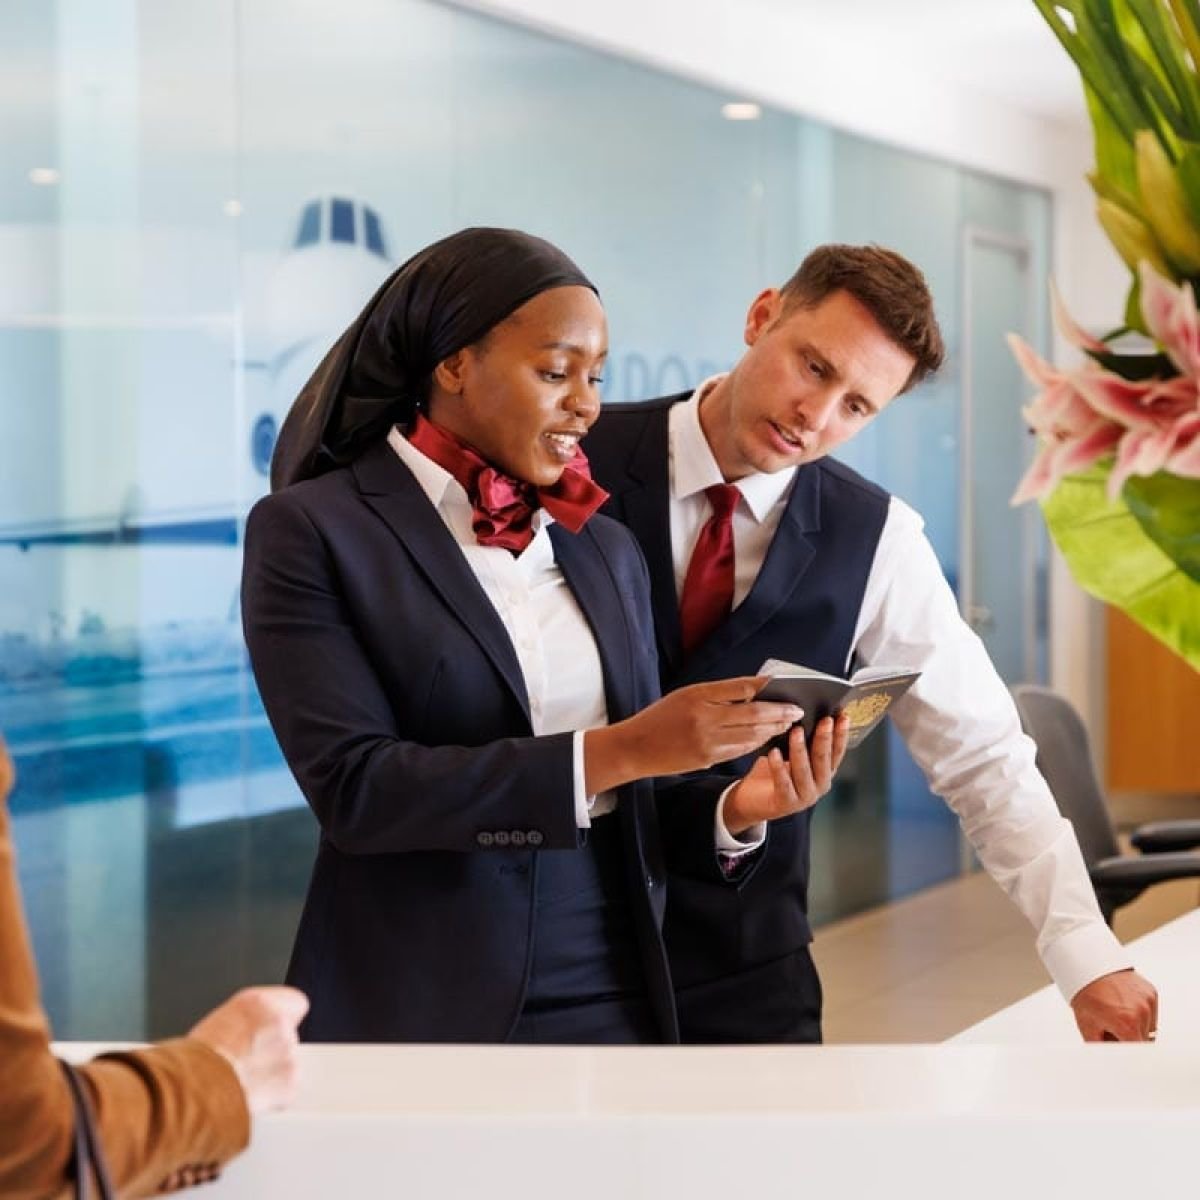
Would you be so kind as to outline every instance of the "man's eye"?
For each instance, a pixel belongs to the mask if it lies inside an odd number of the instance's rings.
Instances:
[[[807,362],[808,367],[812,374],[819,378],[824,378],[825,372],[823,365],[815,360],[809,359]]]
[[[539,373],[547,381],[557,383],[566,380],[566,373],[557,371],[544,370]]]
[[[601,376],[594,376],[589,376],[589,383],[594,386],[601,386],[604,382],[604,378]]]

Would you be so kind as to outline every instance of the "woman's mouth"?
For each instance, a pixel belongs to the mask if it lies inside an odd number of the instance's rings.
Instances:
[[[574,457],[580,441],[582,434],[571,432],[548,432],[542,435],[544,440],[549,446],[553,457],[564,464],[570,462]]]

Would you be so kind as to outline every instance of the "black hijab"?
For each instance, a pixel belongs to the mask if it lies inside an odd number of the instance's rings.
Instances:
[[[576,285],[597,289],[568,257],[549,242],[513,229],[468,228],[432,244],[401,265],[381,286],[358,317],[331,348],[297,396],[283,424],[271,461],[272,491],[349,463],[395,423],[408,423],[424,398],[433,370],[443,359],[474,343],[531,298],[551,288]]]

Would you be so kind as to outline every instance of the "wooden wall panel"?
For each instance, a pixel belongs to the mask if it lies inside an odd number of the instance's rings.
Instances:
[[[1110,791],[1200,793],[1200,674],[1116,609],[1107,610],[1107,785]]]

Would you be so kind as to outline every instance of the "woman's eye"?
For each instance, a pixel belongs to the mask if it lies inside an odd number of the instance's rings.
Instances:
[[[563,372],[544,370],[539,373],[546,381],[554,383],[563,382],[566,378],[566,374]]]
[[[811,373],[818,378],[824,378],[824,368],[819,362],[810,359],[806,362]]]
[[[602,376],[589,376],[589,383],[593,386],[603,386],[604,380]]]

